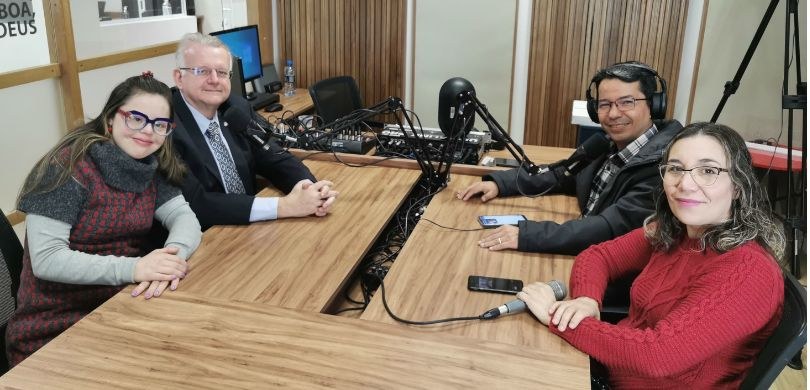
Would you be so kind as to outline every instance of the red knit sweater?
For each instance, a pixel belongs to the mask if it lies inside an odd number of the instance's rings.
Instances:
[[[629,316],[615,325],[588,318],[575,329],[560,332],[552,325],[551,330],[607,367],[611,384],[617,388],[691,388],[738,388],[748,369],[779,321],[784,295],[783,279],[780,268],[769,254],[757,243],[751,241],[722,255],[712,251],[696,251],[696,240],[686,240],[668,253],[653,251],[641,228],[613,240],[591,247],[576,258],[571,275],[571,297],[589,296],[601,303],[607,282],[631,271],[641,271],[631,288]]]

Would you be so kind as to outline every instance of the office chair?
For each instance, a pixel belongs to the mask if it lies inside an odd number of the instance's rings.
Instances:
[[[741,389],[768,389],[773,382],[783,369],[801,350],[806,343],[807,337],[807,327],[806,308],[807,304],[806,289],[788,272],[784,272],[785,295],[781,321],[757,358],[741,385]]]
[[[0,208],[0,260],[0,264],[5,265],[0,268],[0,340],[4,349],[5,343],[5,334],[7,322],[16,308],[16,297],[20,282],[20,276],[22,268],[23,248],[14,230]],[[9,367],[5,352],[0,357],[0,374],[5,373]]]
[[[354,78],[350,76],[339,76],[318,81],[309,88],[309,92],[314,104],[315,109],[323,124],[330,123],[358,109],[364,108],[361,96],[356,82]]]
[[[609,283],[603,296],[602,307],[600,311],[600,320],[615,324],[628,315],[630,302],[630,289],[634,280],[638,275],[638,273],[634,273],[616,280]]]

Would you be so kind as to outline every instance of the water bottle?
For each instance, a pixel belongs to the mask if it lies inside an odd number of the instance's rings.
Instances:
[[[127,19],[125,18],[129,18],[128,7],[129,6],[124,5],[122,9],[122,18]]]
[[[287,63],[284,69],[284,81],[283,92],[285,96],[291,96],[295,94],[295,88],[296,90],[295,81],[295,69],[292,60],[287,60]]]
[[[167,15],[171,15],[172,13],[172,8],[168,0],[164,0],[163,4],[162,5],[162,13],[164,16]]]

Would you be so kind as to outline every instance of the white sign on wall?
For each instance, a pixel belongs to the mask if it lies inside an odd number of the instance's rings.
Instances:
[[[50,60],[43,9],[42,0],[0,0],[0,73],[36,66],[49,64]]]

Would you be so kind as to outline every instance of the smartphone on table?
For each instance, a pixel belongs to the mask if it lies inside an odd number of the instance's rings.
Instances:
[[[514,214],[509,215],[483,215],[478,217],[478,221],[481,226],[485,228],[494,228],[498,227],[502,225],[513,225],[517,226],[519,221],[527,220],[524,215]]]
[[[494,158],[494,162],[495,166],[508,167],[510,167],[515,168],[520,167],[520,162],[514,159],[502,158],[496,158],[498,157]]]
[[[468,276],[468,289],[472,291],[492,292],[506,294],[515,294],[519,292],[523,289],[523,284],[522,280],[492,277],[472,275]]]

